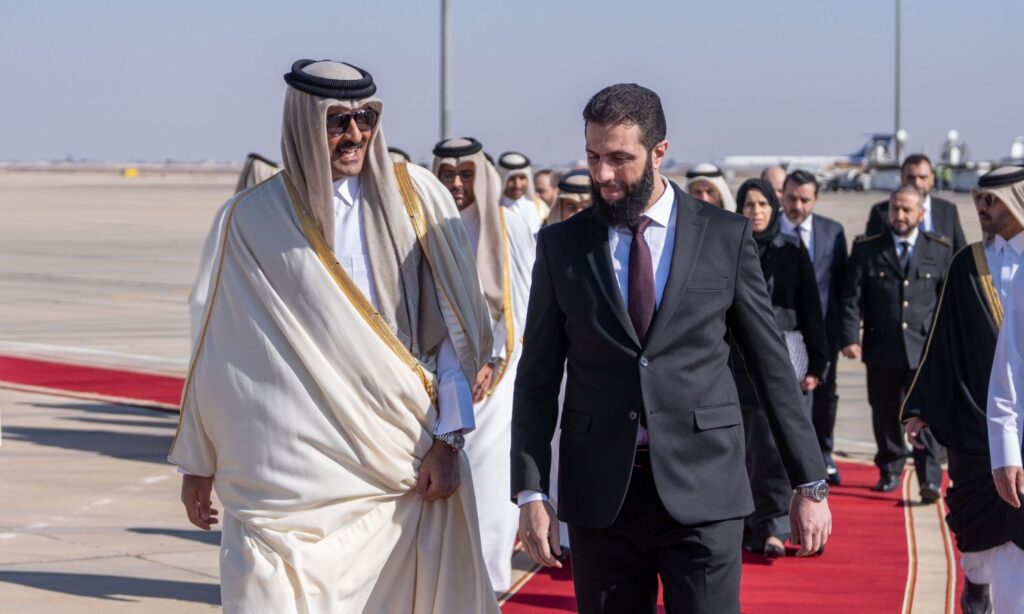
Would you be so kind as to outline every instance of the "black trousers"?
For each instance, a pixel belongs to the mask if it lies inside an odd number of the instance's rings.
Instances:
[[[646,455],[638,455],[638,466],[634,470],[622,509],[611,527],[599,529],[569,525],[574,587],[580,614],[655,614],[659,575],[664,589],[666,611],[670,614],[739,614],[739,597],[741,565],[742,518],[697,525],[681,525],[666,511],[657,493]]]
[[[867,366],[868,399],[872,412],[872,424],[878,450],[874,460],[882,474],[897,474],[901,471],[909,454],[900,420],[900,406],[912,383],[915,371],[911,369],[885,368]],[[928,429],[923,429],[918,438],[925,446],[924,450],[912,449],[919,484],[941,484],[942,471],[939,459],[942,452],[941,446]]]
[[[838,403],[836,366],[838,362],[838,352],[831,357],[830,366],[822,381],[813,393],[813,400],[812,421],[824,460],[829,465],[833,463],[832,454],[834,447],[833,433],[836,421]]]

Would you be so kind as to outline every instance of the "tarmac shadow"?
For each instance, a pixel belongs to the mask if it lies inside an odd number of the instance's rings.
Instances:
[[[90,452],[120,459],[141,461],[165,464],[172,440],[172,436],[98,430],[63,429],[7,426],[4,430],[4,437],[12,440],[29,442],[46,446]]]
[[[215,605],[220,605],[220,588],[217,584],[90,574],[28,571],[0,571],[0,583],[9,583],[44,590],[86,597],[124,602],[134,602],[141,598],[153,598],[170,599]]]
[[[134,533],[146,535],[165,535],[198,542],[215,546],[219,546],[221,539],[221,532],[218,530],[205,531],[201,530],[185,530],[139,527],[138,527],[136,528],[128,528],[127,530]]]

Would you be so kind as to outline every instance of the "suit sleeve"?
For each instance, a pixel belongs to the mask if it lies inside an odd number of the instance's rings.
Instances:
[[[727,323],[731,334],[745,360],[750,380],[758,394],[791,484],[795,486],[825,479],[825,467],[810,418],[802,409],[799,390],[782,336],[777,327],[760,264],[757,249],[747,220],[743,230],[737,264],[734,300],[727,316]]]
[[[828,365],[829,357],[828,346],[815,272],[807,250],[801,246],[798,250],[798,263],[796,297],[796,306],[798,326],[808,352],[809,360],[808,373],[822,380]]]
[[[536,260],[534,266],[523,341],[523,353],[519,363],[514,389],[511,437],[511,498],[515,503],[517,494],[524,489],[548,494],[551,460],[551,443],[558,417],[558,396],[564,372],[566,354],[565,315],[557,301],[548,260],[546,238],[550,232],[542,230],[538,237]]]
[[[863,307],[863,249],[855,244],[851,253],[847,268],[843,288],[843,293],[841,305],[843,309],[841,347],[845,347],[852,344],[860,344],[860,329]]]

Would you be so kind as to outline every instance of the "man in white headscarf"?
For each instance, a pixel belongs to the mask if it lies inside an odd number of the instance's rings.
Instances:
[[[452,194],[468,233],[474,250],[484,296],[489,309],[494,342],[489,361],[479,372],[473,390],[477,429],[467,441],[466,450],[471,466],[485,560],[494,590],[505,591],[511,586],[511,561],[518,524],[518,509],[503,494],[511,488],[510,471],[511,420],[513,388],[519,357],[535,252],[535,241],[525,220],[500,206],[501,181],[493,166],[486,160],[479,142],[471,138],[457,138],[439,142],[434,149],[433,171]]]
[[[516,152],[504,152],[497,160],[497,170],[500,176],[502,188],[501,205],[515,212],[526,220],[531,232],[535,237],[547,216],[549,208],[545,203],[536,196],[533,180],[533,175],[529,159],[523,154]]]
[[[461,435],[474,427],[469,386],[493,345],[468,237],[447,190],[423,168],[391,163],[379,121],[383,110],[370,74],[341,62],[299,60],[288,74],[282,133],[284,172],[236,196],[226,208],[221,245],[183,395],[179,427],[168,458],[185,473],[181,496],[191,523],[207,530],[217,519],[209,497],[214,486],[225,509],[220,558],[222,603],[226,612],[499,612],[481,554],[474,498]]]
[[[736,204],[733,195],[724,178],[722,171],[715,165],[708,163],[699,163],[686,172],[686,189],[688,193],[696,198],[716,205],[728,211],[736,211]]]
[[[546,225],[566,220],[578,213],[590,207],[592,202],[591,193],[591,178],[588,170],[576,170],[562,176],[559,182],[557,196],[547,219]]]
[[[202,322],[202,316],[207,298],[211,275],[215,265],[213,261],[220,248],[220,240],[223,233],[223,223],[228,207],[226,203],[216,213],[201,254],[199,272],[188,297],[191,337],[194,344],[197,339]],[[249,153],[241,171],[235,188],[236,194],[254,186],[276,175],[281,169],[277,163],[256,153]]]

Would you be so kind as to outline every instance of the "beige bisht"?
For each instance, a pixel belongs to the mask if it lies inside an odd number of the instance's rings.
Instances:
[[[499,612],[481,555],[471,478],[465,457],[461,455],[462,485],[451,498],[427,504],[413,492],[419,463],[433,444],[432,428],[436,418],[431,357],[419,354],[425,342],[450,334],[467,376],[474,376],[490,347],[486,313],[466,235],[449,194],[425,169],[391,165],[379,124],[371,139],[361,179],[364,213],[380,217],[381,226],[367,220],[368,247],[388,252],[372,263],[382,306],[378,313],[332,256],[333,210],[324,118],[329,106],[382,108],[379,99],[343,100],[317,97],[290,87],[287,93],[283,131],[285,172],[235,197],[226,209],[223,236],[200,334],[183,395],[180,425],[168,459],[191,474],[211,476],[224,509],[220,562],[223,608],[229,612],[373,612],[406,613]],[[323,79],[354,80],[363,74],[345,64],[317,61],[303,70]]]

